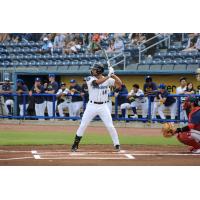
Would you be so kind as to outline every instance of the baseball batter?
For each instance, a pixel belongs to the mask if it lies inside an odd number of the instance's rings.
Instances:
[[[104,68],[103,66],[99,64],[95,64],[91,69],[91,76],[87,77],[86,82],[88,86],[89,97],[89,101],[86,107],[86,109],[83,115],[81,123],[76,133],[75,139],[71,149],[73,152],[77,151],[80,141],[87,127],[93,118],[98,115],[101,118],[105,125],[111,137],[116,151],[120,151],[120,145],[118,137],[118,135],[114,126],[113,125],[111,114],[109,110],[107,102],[108,102],[108,91],[110,86],[114,86],[115,85],[119,87],[122,83],[120,79],[114,74],[114,72],[113,68],[109,68],[109,72],[107,77],[103,76]]]

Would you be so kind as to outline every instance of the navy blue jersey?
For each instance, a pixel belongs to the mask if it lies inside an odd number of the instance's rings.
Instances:
[[[166,98],[166,100],[164,104],[165,106],[169,106],[176,102],[176,99],[173,97],[169,96],[169,94],[165,89],[165,92],[164,93],[158,92],[156,96],[158,100],[159,99],[160,99],[159,95],[161,95],[162,98]]]
[[[3,84],[2,87],[2,91],[11,91],[12,90],[12,86],[9,84]],[[4,96],[4,99],[5,101],[9,99],[13,99],[13,96]],[[9,94],[11,94],[10,92]],[[8,93],[7,92],[7,94],[8,94]]]
[[[125,85],[122,84],[121,89],[117,88],[117,90],[116,88],[114,92],[119,93],[119,95],[117,97],[118,104],[119,106],[124,103],[128,103],[127,94],[128,96],[128,91]]]
[[[40,94],[44,94],[44,87],[41,85],[36,87],[41,91],[38,93],[36,91],[36,89],[34,85],[31,89],[31,90],[33,94]],[[45,97],[43,96],[34,96],[33,99],[34,97],[34,101],[36,104],[40,104],[44,102],[45,101]]]
[[[17,100],[19,104],[23,104],[23,97],[25,101],[25,104],[28,104],[28,95],[26,95],[24,98],[22,94],[29,94],[28,93],[28,89],[26,85],[21,85],[23,86],[17,86],[17,91],[16,89],[17,92],[20,91],[20,93],[17,98]]]
[[[70,86],[69,90],[75,89],[76,91],[75,90],[74,94],[79,94],[80,95],[80,94],[82,90],[83,89],[79,86],[81,85],[76,84],[75,86]],[[72,96],[72,102],[76,102],[83,101],[82,97],[80,96],[76,96]]]
[[[58,85],[58,84],[56,81],[52,83],[49,83],[46,89],[46,91],[53,91],[54,89],[54,94],[56,94],[59,88]],[[53,96],[48,96],[47,95],[46,100],[49,101],[53,102]]]
[[[145,95],[146,93],[147,97],[149,95],[156,94],[156,93],[158,89],[157,85],[155,84],[157,83],[152,82],[150,85],[146,83],[144,84],[143,89]],[[152,103],[154,101],[154,97],[151,97],[150,100]]]

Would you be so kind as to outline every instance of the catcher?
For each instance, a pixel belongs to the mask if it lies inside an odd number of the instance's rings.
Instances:
[[[170,123],[166,123],[163,125],[162,132],[164,137],[170,137],[174,135],[177,135],[177,139],[182,143],[191,147],[189,149],[192,153],[199,154],[200,152],[200,110],[199,99],[191,96],[189,98],[188,96],[184,104],[184,109],[188,109],[190,110],[188,118],[188,125],[184,127],[180,128],[175,128],[174,124]]]

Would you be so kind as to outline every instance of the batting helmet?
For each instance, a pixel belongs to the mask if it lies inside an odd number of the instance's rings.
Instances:
[[[95,64],[90,68],[91,72],[91,73],[93,76],[92,71],[94,69],[95,69],[97,74],[102,74],[104,71],[104,67],[100,64]]]

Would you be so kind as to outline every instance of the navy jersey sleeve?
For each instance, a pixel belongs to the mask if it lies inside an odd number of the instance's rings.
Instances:
[[[53,93],[57,93],[58,89],[58,83],[56,82],[54,82],[52,86],[52,87],[55,92]]]

